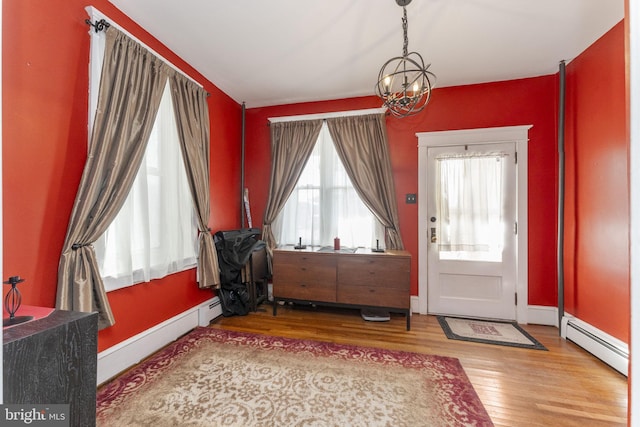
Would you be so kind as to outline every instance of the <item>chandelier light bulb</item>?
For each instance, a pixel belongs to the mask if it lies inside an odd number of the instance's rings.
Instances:
[[[391,78],[390,76],[386,76],[383,83],[384,85],[386,95],[387,94],[389,93],[391,85]]]

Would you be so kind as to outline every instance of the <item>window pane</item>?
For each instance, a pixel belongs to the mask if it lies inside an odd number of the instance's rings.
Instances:
[[[107,290],[111,290],[160,277],[195,266],[197,249],[197,233],[192,202],[179,144],[173,109],[167,84],[142,164],[124,206],[108,229],[95,245],[100,270]]]
[[[280,245],[297,244],[301,237],[304,245],[323,246],[333,245],[333,237],[340,237],[342,247],[371,247],[375,245],[376,239],[380,240],[380,246],[383,247],[383,232],[382,227],[357,194],[340,160],[325,123],[322,128],[316,145],[294,190],[274,225],[274,233]]]
[[[439,253],[441,259],[465,259],[501,262],[502,258],[505,226],[503,219],[503,177],[504,159],[501,155],[475,157],[469,156],[438,159],[438,204],[440,223],[440,234]]]

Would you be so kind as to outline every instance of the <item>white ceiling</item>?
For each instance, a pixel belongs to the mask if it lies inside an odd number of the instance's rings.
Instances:
[[[402,9],[392,0],[109,0],[116,6],[239,103],[245,102],[248,108],[290,103],[372,95],[380,67],[390,58],[401,55],[403,40],[401,23]],[[409,50],[420,52],[438,78],[437,87],[451,86],[545,75],[555,73],[561,60],[570,61],[624,17],[624,0],[414,0],[407,6]]]

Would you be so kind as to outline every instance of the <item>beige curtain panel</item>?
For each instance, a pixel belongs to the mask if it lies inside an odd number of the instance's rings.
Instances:
[[[106,47],[99,93],[98,105],[86,163],[72,212],[59,264],[56,308],[84,312],[99,312],[99,329],[115,324],[100,274],[92,244],[105,231],[124,203],[140,166],[159,105],[167,77],[166,66],[162,61],[112,26],[106,30]]]
[[[357,192],[363,201],[385,228],[385,244],[388,249],[404,249],[399,227],[399,222],[393,177],[389,152],[385,118],[384,114],[373,114],[360,116],[350,116],[327,119],[328,128],[340,158]]]
[[[271,158],[272,166],[271,170],[269,195],[263,221],[263,238],[270,254],[276,244],[272,229],[272,223],[280,212],[291,194],[310,156],[319,135],[323,120],[307,120],[305,121],[278,122],[270,124],[271,142]]]
[[[182,75],[174,72],[170,79],[172,99],[175,112],[181,149],[195,209],[197,214],[199,231],[198,282],[200,288],[206,288],[219,287],[220,283],[218,260],[213,238],[208,225],[210,217],[210,143],[210,126],[207,102],[207,93],[200,87]]]

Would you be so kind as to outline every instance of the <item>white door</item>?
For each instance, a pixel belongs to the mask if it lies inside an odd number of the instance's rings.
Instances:
[[[481,144],[427,148],[427,200],[428,309],[429,313],[512,320],[516,319],[516,264],[517,232],[516,215],[517,185],[515,143]]]

